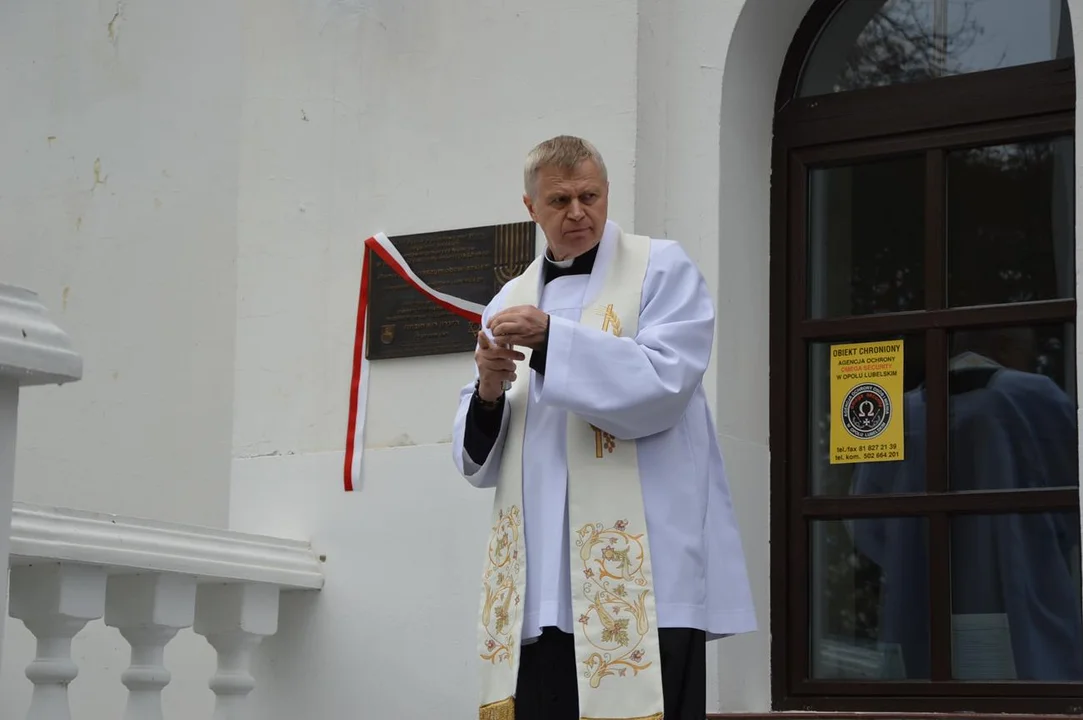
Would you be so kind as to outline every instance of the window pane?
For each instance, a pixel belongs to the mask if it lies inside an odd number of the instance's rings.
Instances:
[[[837,678],[894,680],[929,679],[928,575],[922,564],[927,555],[927,521],[923,518],[869,518],[844,521],[815,521],[811,523],[811,664],[813,679]]]
[[[995,681],[1014,680],[1056,682],[1083,681],[1083,631],[1081,627],[1080,576],[1080,518],[1077,511],[974,516],[957,516],[952,519],[951,556],[952,578],[952,671],[955,679]]]
[[[1030,327],[1006,327],[954,332],[950,339],[951,357],[949,363],[949,484],[952,490],[999,490],[1078,486],[1078,451],[1074,325],[1055,325]]]
[[[809,313],[813,319],[922,309],[924,305],[924,159],[919,155],[839,167],[812,169],[809,175],[808,218],[809,258]]]
[[[967,149],[947,154],[947,225],[948,305],[957,306],[1008,303],[1074,297],[1074,144],[1072,136],[1049,140]]]
[[[821,34],[806,63],[798,95],[807,96],[913,82],[1073,57],[1073,44],[1066,0],[849,0],[835,14]]]
[[[909,449],[924,444],[924,406],[920,390],[925,371],[924,335],[903,336],[901,396],[896,398],[881,368],[889,364],[883,361],[891,354],[877,351],[883,346],[898,342],[899,338],[862,339],[855,353],[844,360],[858,364],[846,368],[838,357],[832,362],[833,348],[853,346],[847,341],[811,344],[809,352],[809,473],[811,494],[818,495],[878,494],[892,492],[912,492],[894,488],[900,467],[915,467],[915,480],[924,487],[924,460],[914,463]],[[852,389],[871,383],[886,389],[888,397],[887,423],[902,421],[902,461],[886,461],[879,459],[869,462],[845,456],[855,451],[839,448],[857,448],[856,453],[869,449],[877,455],[881,445],[895,443],[886,424],[879,436],[865,439],[858,436],[869,434],[857,426],[867,417],[874,418],[875,414],[863,414],[860,397],[846,403]],[[852,423],[842,420],[847,411],[854,416]],[[836,443],[832,442],[831,429],[835,425]],[[836,384],[835,401],[832,400],[832,382]],[[845,429],[848,423],[856,435]]]

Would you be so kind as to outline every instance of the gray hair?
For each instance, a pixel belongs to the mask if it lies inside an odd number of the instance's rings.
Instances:
[[[573,136],[561,135],[542,142],[532,149],[526,159],[524,173],[524,187],[527,195],[533,198],[537,189],[537,179],[539,171],[546,166],[565,171],[571,171],[584,161],[592,161],[597,167],[603,180],[607,180],[607,168],[598,150],[587,140]]]

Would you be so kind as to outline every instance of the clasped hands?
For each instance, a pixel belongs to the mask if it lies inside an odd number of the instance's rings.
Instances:
[[[550,317],[534,306],[522,305],[502,310],[490,318],[487,326],[495,341],[491,341],[483,329],[478,335],[478,347],[474,355],[479,373],[478,393],[482,400],[489,402],[497,400],[503,393],[503,383],[516,380],[515,363],[525,359],[525,354],[514,348],[519,347],[540,349],[544,341]]]

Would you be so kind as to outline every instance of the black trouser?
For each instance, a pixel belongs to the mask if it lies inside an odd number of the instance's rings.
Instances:
[[[515,705],[516,720],[579,720],[578,695],[573,636],[553,628],[544,628],[541,636],[535,642],[522,646]],[[703,720],[706,715],[706,635],[704,631],[684,628],[663,628],[658,631],[660,647],[665,720]]]

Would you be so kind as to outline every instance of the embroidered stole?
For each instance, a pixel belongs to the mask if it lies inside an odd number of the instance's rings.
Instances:
[[[663,707],[661,669],[651,565],[635,441],[620,440],[570,413],[567,420],[568,506],[569,515],[571,588],[580,717],[586,720],[661,720]],[[526,359],[517,365],[517,379],[507,396],[510,413],[493,511],[492,524],[484,573],[479,624],[479,652],[482,662],[480,720],[513,720],[525,599],[526,555],[523,522],[523,447],[530,385],[529,350]],[[599,293],[585,298],[580,323],[631,341],[637,334],[642,291],[650,252],[650,238],[619,233],[606,264],[601,251],[593,272],[605,272]],[[536,258],[509,292],[506,307],[539,303],[543,257]]]

